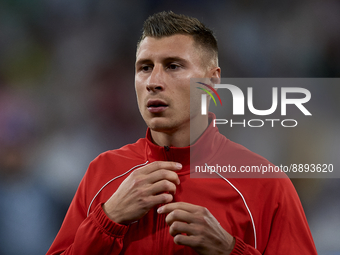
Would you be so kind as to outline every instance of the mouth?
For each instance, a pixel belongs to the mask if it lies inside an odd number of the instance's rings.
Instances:
[[[149,112],[154,113],[158,113],[162,112],[167,109],[169,105],[164,102],[165,101],[159,100],[148,100],[147,104],[147,108]]]

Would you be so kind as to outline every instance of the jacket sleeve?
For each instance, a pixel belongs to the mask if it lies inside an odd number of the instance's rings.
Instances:
[[[257,250],[251,246],[245,243],[244,241],[237,237],[235,237],[235,246],[233,250],[230,255],[261,255],[261,253]]]
[[[72,201],[60,230],[46,255],[62,254],[66,255],[77,254],[119,254],[119,253],[123,247],[123,239],[128,229],[128,226],[118,224],[110,220],[104,212],[101,203],[97,205],[87,218],[86,214],[87,212],[85,201],[85,183],[86,175],[85,175]]]
[[[265,247],[260,251],[247,244],[236,236],[236,243],[231,255],[241,254],[246,255],[256,255],[260,254],[269,255],[275,254],[276,255],[284,255],[288,254],[293,255],[299,255],[304,254],[313,255],[317,255],[317,253],[313,239],[299,198],[293,185],[289,179],[281,179],[276,190],[271,194],[275,197],[268,198],[275,202],[276,200],[271,219],[267,219],[270,225],[270,231],[269,238],[265,241],[266,243]],[[258,231],[259,237],[261,237],[261,226]],[[269,206],[266,210],[270,210]],[[265,240],[258,240],[260,242]],[[269,200],[267,203],[270,204]]]
[[[282,254],[301,255],[299,254],[317,255],[317,253],[313,239],[304,211],[297,193],[291,181],[287,178],[282,180],[279,186],[278,193],[277,195],[279,198],[274,215],[272,219],[269,239],[264,254]]]

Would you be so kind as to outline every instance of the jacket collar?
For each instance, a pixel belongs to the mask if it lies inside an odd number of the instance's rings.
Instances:
[[[183,165],[183,169],[177,173],[179,174],[186,174],[190,172],[190,163],[202,161],[204,156],[204,160],[207,161],[214,156],[214,152],[219,148],[222,141],[221,137],[223,137],[219,132],[217,127],[213,127],[213,122],[212,120],[216,118],[215,114],[209,112],[209,126],[203,133],[200,137],[193,145],[184,147],[164,147],[156,145],[152,142],[151,133],[149,128],[147,129],[146,138],[147,143],[146,150],[146,156],[149,162],[158,161],[172,161],[181,163]]]

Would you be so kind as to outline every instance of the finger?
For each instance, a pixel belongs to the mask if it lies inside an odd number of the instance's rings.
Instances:
[[[171,194],[167,193],[163,193],[154,196],[150,196],[149,198],[150,202],[150,208],[151,208],[157,205],[162,204],[169,203],[173,200],[173,196]]]
[[[165,219],[166,223],[170,226],[175,222],[180,222],[191,223],[195,222],[195,216],[197,215],[193,215],[193,214],[186,211],[181,210],[177,209],[175,209],[175,210],[168,214]]]
[[[182,169],[182,165],[180,163],[168,161],[155,161],[145,166],[138,169],[137,169],[140,173],[147,174],[148,174],[161,169],[171,170],[174,171]]]
[[[176,192],[176,185],[173,183],[169,181],[165,180],[158,181],[160,182],[155,183],[148,188],[148,194],[150,195],[154,195],[165,192],[169,192],[173,194],[177,193]]]
[[[177,234],[174,238],[174,240],[175,244],[179,245],[183,245],[188,246],[194,248],[194,247],[198,247],[202,245],[201,243],[202,239],[194,235],[186,236],[188,235]]]
[[[175,236],[179,234],[186,234],[190,236],[195,234],[194,232],[194,228],[189,224],[182,222],[177,221],[173,223],[169,229],[169,231],[170,235]]]
[[[151,183],[155,183],[161,180],[167,180],[179,186],[180,182],[178,175],[173,171],[172,171],[161,169],[162,170],[155,171],[149,174],[148,177],[148,182]]]
[[[177,209],[183,210],[188,212],[190,213],[194,213],[206,210],[206,208],[188,203],[184,202],[174,202],[176,203],[167,204],[159,208],[158,208],[157,212],[161,214],[169,213]]]

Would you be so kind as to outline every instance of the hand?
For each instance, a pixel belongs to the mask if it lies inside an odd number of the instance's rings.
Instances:
[[[214,216],[209,211],[209,210],[203,207],[183,202],[175,202],[162,206],[157,210],[159,214],[164,214],[169,213],[166,218],[166,222],[170,227],[169,233],[174,237],[174,242],[179,245],[185,245],[193,248],[198,254],[230,254],[234,247],[235,243],[234,237],[224,230]]]
[[[110,219],[117,223],[124,224],[128,224],[141,218],[153,207],[159,204],[171,202],[176,191],[176,187],[180,182],[178,176],[174,171],[181,169],[182,165],[178,163],[166,161],[157,161],[135,170],[122,182],[117,190],[103,206],[103,209]]]

